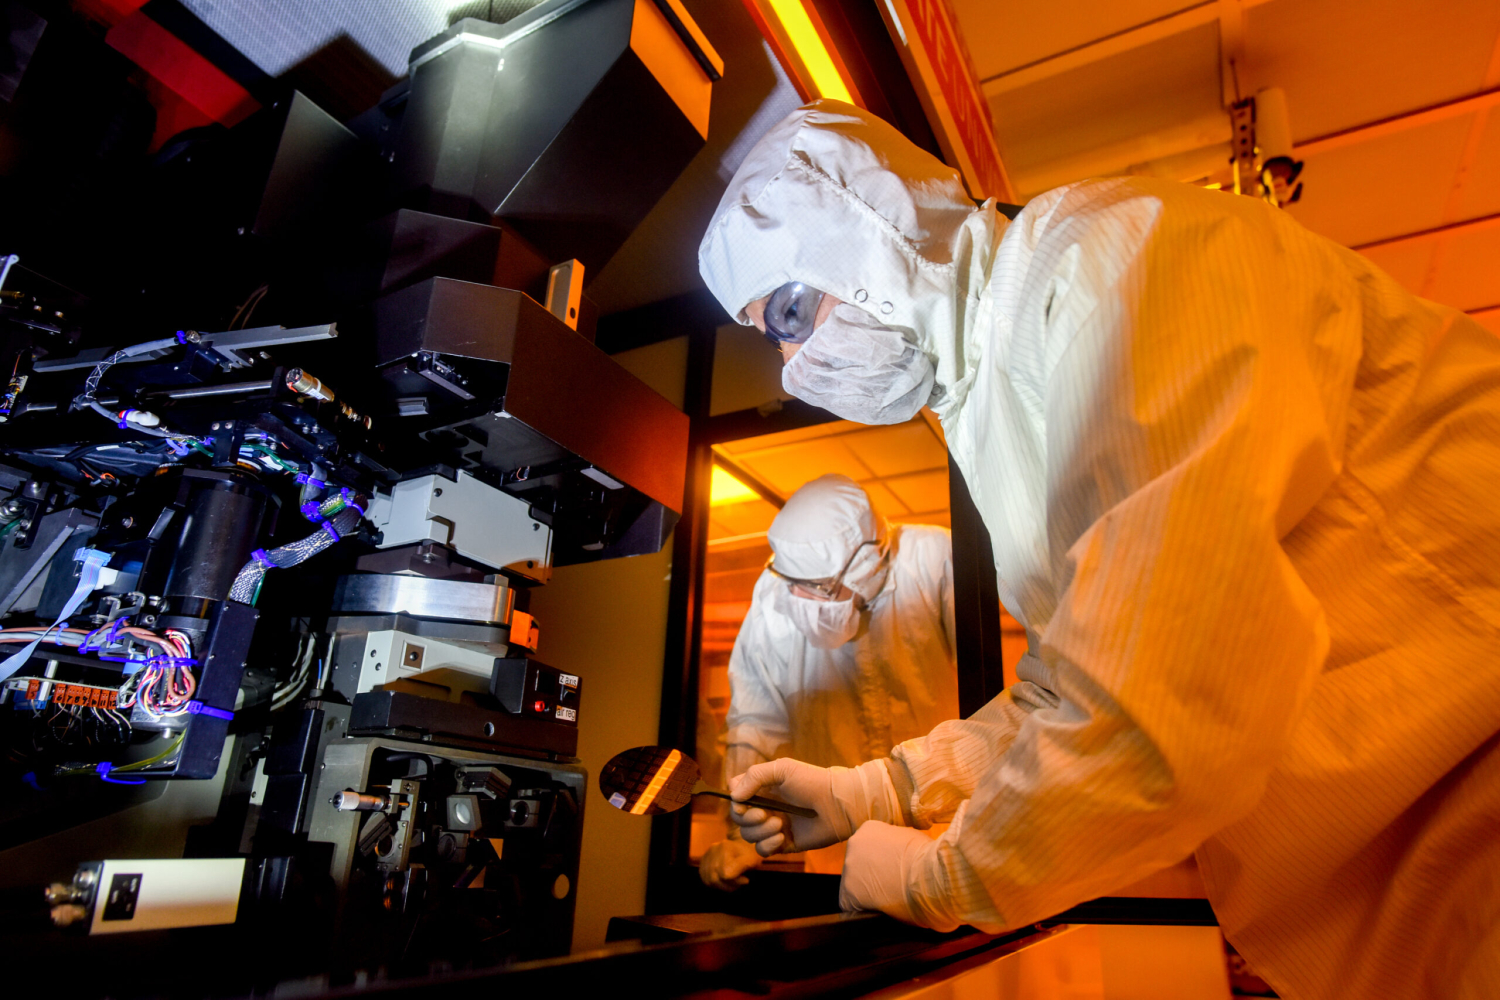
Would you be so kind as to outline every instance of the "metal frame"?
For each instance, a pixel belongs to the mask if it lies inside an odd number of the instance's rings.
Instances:
[[[955,623],[960,715],[966,719],[1003,691],[1005,686],[1000,626],[998,583],[990,537],[959,468],[949,454],[950,507],[954,576]]]
[[[674,534],[658,745],[681,748],[695,746],[704,581],[703,569],[707,546],[712,450],[708,433],[716,328],[705,324],[689,331],[684,408],[690,419],[682,509]],[[670,909],[671,870],[686,863],[691,832],[691,810],[654,816],[648,859],[646,912],[664,912]]]
[[[690,419],[688,453],[682,511],[674,535],[658,744],[689,749],[696,741],[704,569],[707,548],[710,474],[714,463],[713,444],[829,422],[839,419],[827,411],[794,400],[771,414],[752,409],[710,417],[716,324],[701,322],[690,328],[684,408]],[[955,589],[955,622],[958,646],[960,713],[966,717],[1004,690],[998,591],[989,536],[957,467],[950,458],[950,503],[953,513]],[[654,817],[648,866],[646,912],[669,913],[688,903],[693,894],[682,891],[681,869],[686,866],[691,832],[690,810]]]

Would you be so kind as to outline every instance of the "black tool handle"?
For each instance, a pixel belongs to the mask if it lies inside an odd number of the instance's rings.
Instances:
[[[744,805],[790,814],[810,819],[817,818],[817,813],[811,809],[786,803],[778,800],[755,796],[743,801]],[[710,795],[732,801],[737,801],[729,793],[715,790],[704,790],[693,793]]]

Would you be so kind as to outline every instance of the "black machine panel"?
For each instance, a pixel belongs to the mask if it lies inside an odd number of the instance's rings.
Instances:
[[[234,925],[197,928],[190,959],[154,938],[128,976],[98,989],[147,993],[248,942],[266,964],[235,974],[248,990],[300,975],[338,986],[376,969],[390,975],[565,954],[571,934],[586,776],[576,761],[582,679],[540,663],[527,595],[555,566],[660,550],[682,507],[688,418],[593,345],[594,307],[577,283],[611,256],[702,145],[716,64],[670,2],[544,0],[503,25],[466,19],[412,52],[411,72],[369,110],[343,123],[303,94],[286,90],[234,128],[191,129],[128,161],[134,197],[86,239],[60,241],[38,205],[0,226],[0,361],[8,370],[0,410],[0,850],[133,805],[150,808],[168,781],[218,782],[220,811],[180,847],[183,860],[243,859],[244,887]],[[79,857],[75,880],[47,890],[50,923],[89,935],[102,859]],[[158,915],[146,884],[108,930]],[[40,956],[67,953],[40,931],[11,942]]]

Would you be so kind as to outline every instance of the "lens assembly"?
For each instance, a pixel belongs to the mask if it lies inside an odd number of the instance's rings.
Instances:
[[[824,297],[823,292],[799,282],[788,282],[779,288],[770,296],[764,311],[765,335],[774,346],[783,343],[803,343],[812,335],[817,311]]]

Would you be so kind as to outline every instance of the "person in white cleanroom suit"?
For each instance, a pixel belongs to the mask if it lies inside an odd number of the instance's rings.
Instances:
[[[976,713],[849,771],[785,759],[756,766],[730,784],[740,798],[759,791],[816,807],[816,821],[741,809],[742,833],[765,854],[849,839],[841,900],[934,928],[1014,929],[1195,855],[1225,934],[1283,997],[1500,997],[1500,342],[1465,315],[1412,296],[1361,256],[1306,231],[1291,217],[1258,200],[1143,177],[1087,181],[1035,197],[1013,222],[967,198],[955,174],[883,123],[850,106],[826,101],[794,113],[757,144],[731,183],[699,249],[702,275],[727,311],[789,345],[783,385],[796,396],[867,424],[903,420],[930,401],[991,536],[1004,603],[1029,633],[1018,683]],[[951,817],[951,827],[935,842],[919,829]]]
[[[844,475],[825,475],[797,489],[774,519],[766,535],[774,556],[756,583],[750,608],[734,644],[729,666],[731,696],[727,720],[726,777],[738,776],[754,764],[786,756],[823,765],[849,767],[888,754],[897,743],[929,732],[937,723],[958,717],[951,545],[947,529],[925,525],[887,525],[872,507],[865,490]],[[758,865],[762,857],[746,842],[733,835],[707,849],[698,869],[705,884],[728,891],[746,882],[745,872]],[[830,846],[807,855],[807,870],[837,873],[842,865],[842,846]]]

